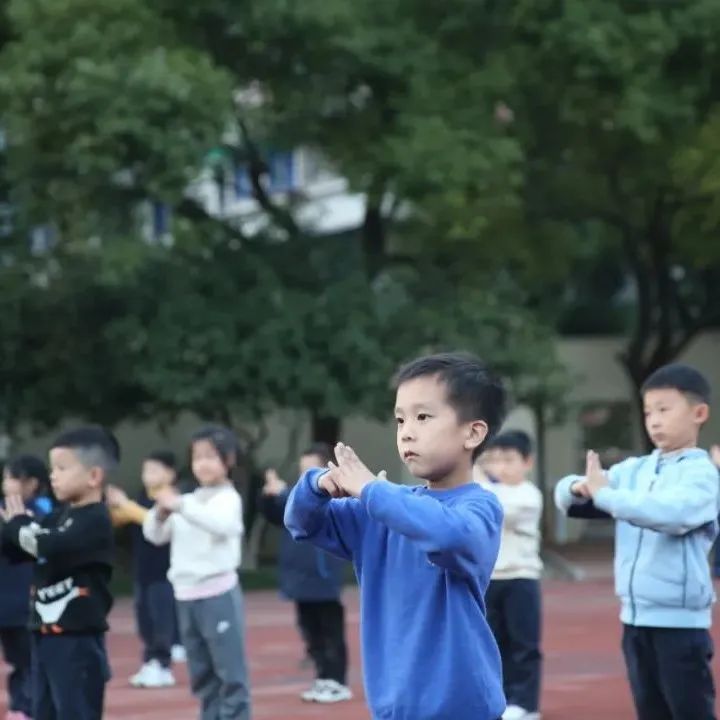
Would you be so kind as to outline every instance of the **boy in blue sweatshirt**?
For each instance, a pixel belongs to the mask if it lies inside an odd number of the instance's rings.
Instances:
[[[336,464],[307,471],[292,491],[285,511],[285,523],[296,540],[307,540],[329,552],[353,562],[360,586],[362,651],[366,696],[374,720],[498,720],[505,709],[499,652],[486,620],[484,597],[498,552],[503,513],[496,497],[472,481],[472,464],[486,441],[498,430],[504,417],[506,396],[502,385],[479,360],[470,355],[450,353],[420,358],[401,368],[396,378],[397,397],[395,407],[398,451],[411,474],[425,481],[424,485],[398,486],[371,472],[347,445],[336,445]]]
[[[646,430],[657,450],[647,456],[630,458],[603,472],[597,454],[588,451],[585,476],[570,475],[559,482],[555,492],[556,505],[572,517],[613,517],[616,521],[615,566],[616,593],[621,600],[622,646],[638,720],[715,720],[715,695],[711,667],[713,648],[709,632],[714,596],[707,557],[718,530],[719,490],[718,473],[706,452],[697,447],[699,431],[709,416],[710,385],[696,369],[675,363],[658,369],[643,385]]]

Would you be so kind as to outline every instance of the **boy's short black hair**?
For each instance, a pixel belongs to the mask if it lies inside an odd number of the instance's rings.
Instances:
[[[120,460],[120,446],[114,435],[104,427],[96,425],[78,427],[61,433],[51,445],[51,449],[66,448],[74,451],[83,465],[88,468],[93,467],[99,467],[103,469],[106,475],[115,470]]]
[[[333,452],[329,444],[322,442],[314,442],[301,453],[301,457],[313,455],[319,457],[323,466],[327,465],[333,458]]]
[[[650,390],[663,389],[675,389],[697,402],[704,403],[709,405],[711,400],[711,388],[707,379],[696,369],[688,365],[677,363],[673,363],[661,367],[651,374],[642,385],[641,391],[643,395]]]
[[[191,438],[191,446],[200,441],[208,441],[214,448],[222,460],[227,469],[234,467],[239,462],[241,455],[241,449],[239,441],[233,431],[226,427],[219,425],[208,425],[203,427],[194,433]]]
[[[176,471],[177,467],[176,456],[171,450],[156,450],[146,455],[144,459],[146,461],[153,461],[161,464],[171,471]]]
[[[515,450],[526,460],[533,454],[533,444],[529,435],[523,431],[519,430],[508,430],[499,434],[488,443],[485,449],[488,450],[494,449],[509,450]]]
[[[394,379],[395,388],[411,380],[422,377],[435,377],[446,385],[447,401],[454,409],[460,421],[483,420],[488,425],[488,434],[484,441],[474,451],[473,458],[477,457],[482,451],[484,447],[497,433],[505,417],[507,400],[505,388],[500,378],[492,372],[484,362],[472,354],[460,352],[452,352],[420,357],[401,367]]]
[[[22,481],[26,481],[33,478],[37,480],[40,488],[45,489],[49,488],[50,484],[49,474],[47,466],[43,460],[35,455],[27,454],[20,454],[9,459],[5,467],[5,472],[11,477]]]

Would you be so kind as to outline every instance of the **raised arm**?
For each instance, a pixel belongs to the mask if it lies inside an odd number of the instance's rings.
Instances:
[[[554,498],[556,507],[569,517],[581,519],[608,519],[613,517],[606,509],[597,506],[592,498],[574,493],[573,486],[586,482],[586,476],[573,474],[567,476],[559,481],[555,487]],[[639,469],[643,461],[642,458],[631,457],[613,466],[605,473],[609,488],[618,488],[624,477],[632,478]]]
[[[325,470],[317,468],[309,470],[302,476],[291,492],[286,505],[284,519],[285,525],[295,540],[306,540],[334,555],[351,561],[361,541],[365,512],[360,500],[353,498],[331,499],[329,495],[318,488],[317,481]]]
[[[242,535],[244,531],[242,512],[242,502],[238,493],[234,491],[219,493],[206,502],[202,502],[193,494],[182,495],[176,512],[189,522],[219,537],[232,537]]]
[[[49,558],[86,549],[94,545],[106,543],[111,538],[109,517],[103,518],[99,513],[77,514],[71,519],[57,527],[45,527],[24,516],[18,516],[9,521],[6,527],[6,535],[13,543],[32,556]],[[103,506],[101,512],[107,512]]]
[[[172,536],[172,517],[161,517],[159,508],[156,506],[149,510],[142,524],[143,534],[146,540],[151,543],[158,546],[164,545],[170,543]]]
[[[434,564],[465,575],[488,574],[496,561],[503,518],[502,507],[493,493],[479,489],[463,503],[452,506],[442,503],[430,493],[418,495],[405,488],[386,481],[378,480],[365,486],[361,498],[370,517],[416,542]]]
[[[512,502],[503,503],[503,510],[504,514],[503,523],[504,528],[521,532],[536,531],[542,515],[543,503],[542,493],[534,486],[528,485],[522,488],[523,492],[522,496]]]
[[[118,527],[124,526],[128,524],[133,524],[142,525],[148,513],[147,508],[132,500],[128,499],[127,501],[120,505],[110,507],[110,514],[113,526]]]
[[[14,564],[36,560],[36,553],[30,553],[19,545],[19,531],[21,527],[32,524],[32,520],[28,515],[23,515],[7,522],[3,522],[0,537],[0,553],[9,563]]]
[[[598,509],[595,505],[592,499],[575,495],[572,491],[572,487],[577,483],[584,482],[584,476],[576,475],[569,475],[559,481],[555,487],[554,496],[556,507],[566,515],[572,518],[583,519],[607,519],[612,517],[606,511]]]
[[[262,495],[260,502],[260,509],[267,521],[272,524],[284,527],[284,516],[285,510],[289,496],[291,490],[287,489],[277,495]]]
[[[660,486],[649,491],[638,491],[631,487],[605,487],[595,493],[594,502],[597,507],[606,511],[617,520],[622,520],[644,528],[679,536],[683,535],[716,520],[718,515],[720,484],[717,471],[708,461],[688,461],[686,466],[680,468],[680,476],[675,484]]]

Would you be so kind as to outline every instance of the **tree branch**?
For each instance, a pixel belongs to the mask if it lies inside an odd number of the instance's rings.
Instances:
[[[238,115],[236,118],[242,139],[248,163],[248,169],[254,197],[263,210],[276,222],[278,226],[285,230],[290,238],[296,238],[302,234],[291,212],[286,208],[272,201],[262,183],[262,178],[266,173],[265,163],[256,145],[252,139],[246,124]]]
[[[633,330],[626,348],[621,354],[621,359],[634,379],[638,382],[642,381],[643,361],[652,333],[652,290],[641,253],[631,232],[627,231],[621,234],[622,243],[629,266],[634,278],[638,295],[637,300],[637,313]]]
[[[653,370],[665,363],[670,355],[673,337],[674,295],[674,281],[671,276],[668,220],[665,213],[663,192],[660,192],[656,198],[645,236],[650,257],[651,268],[656,288],[656,319],[655,324],[657,329],[655,346],[648,363],[647,370]]]
[[[386,230],[385,219],[382,214],[382,207],[385,194],[385,182],[383,178],[377,176],[371,182],[366,195],[366,206],[365,215],[361,231],[362,244],[368,278],[372,280],[384,266],[386,261]]]

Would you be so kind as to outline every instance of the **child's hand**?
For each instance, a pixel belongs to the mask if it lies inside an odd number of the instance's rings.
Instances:
[[[570,491],[574,496],[587,499],[590,499],[591,497],[589,489],[585,480],[581,480],[573,483],[570,488]]]
[[[287,487],[287,483],[280,478],[277,472],[273,467],[265,471],[265,483],[262,492],[265,496],[275,497],[281,494]]]
[[[16,517],[23,515],[31,515],[25,507],[22,497],[19,495],[9,495],[5,497],[5,508],[1,511],[2,517],[6,522]]]
[[[318,488],[325,492],[333,498],[337,498],[348,497],[348,495],[341,487],[338,480],[335,479],[335,473],[337,469],[331,462],[328,466],[328,471],[319,478],[318,483]]]
[[[359,460],[353,449],[339,442],[334,449],[337,461],[337,466],[330,464],[332,480],[342,488],[348,496],[359,497],[364,487],[379,478]]]
[[[165,513],[165,517],[171,513],[176,511],[179,509],[181,502],[181,496],[173,487],[166,487],[159,491],[155,499],[158,507]]]
[[[710,454],[712,462],[720,469],[720,445],[716,444],[710,447]]]
[[[127,494],[121,489],[113,485],[109,485],[106,489],[106,500],[108,505],[112,508],[116,508],[120,507],[129,501]]]
[[[594,497],[597,492],[601,489],[608,486],[608,480],[601,466],[598,454],[593,451],[587,451],[585,485],[590,497]]]

